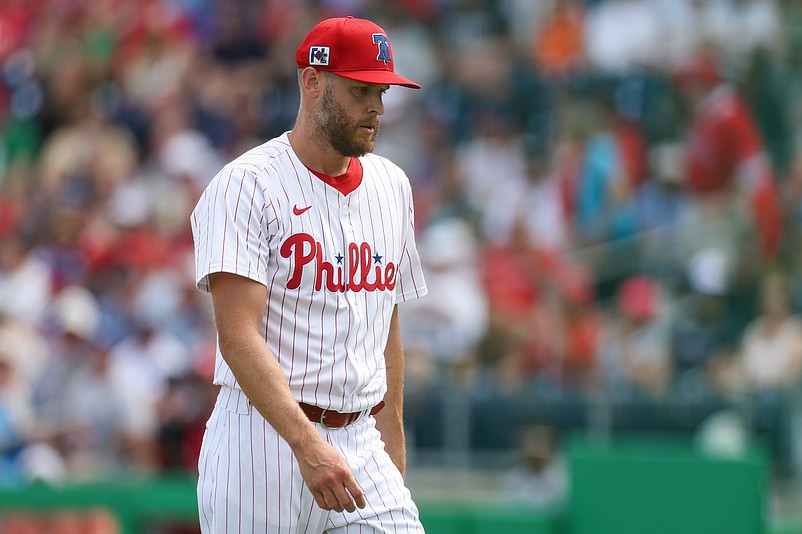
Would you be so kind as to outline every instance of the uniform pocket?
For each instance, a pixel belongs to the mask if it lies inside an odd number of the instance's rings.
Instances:
[[[226,387],[222,387],[219,394],[216,402],[216,406],[226,411],[236,413],[242,415],[250,415],[252,412],[252,404],[244,393],[239,389]]]

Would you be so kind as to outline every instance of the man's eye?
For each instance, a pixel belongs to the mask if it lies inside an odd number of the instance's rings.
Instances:
[[[372,86],[354,86],[354,92],[361,98],[365,98],[373,94],[378,94],[379,97],[383,97],[387,92],[388,88],[375,88]]]

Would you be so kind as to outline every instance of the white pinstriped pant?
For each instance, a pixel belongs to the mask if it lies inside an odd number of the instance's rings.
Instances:
[[[338,429],[329,429],[320,424],[316,425],[325,439],[344,455],[366,496],[367,506],[352,513],[327,511],[320,509],[302,479],[297,461],[288,445],[251,405],[241,391],[223,387],[208,423],[200,454],[198,492],[201,530],[205,534],[422,534],[424,530],[418,518],[418,511],[399,472],[385,451],[373,417],[362,417],[348,426]]]

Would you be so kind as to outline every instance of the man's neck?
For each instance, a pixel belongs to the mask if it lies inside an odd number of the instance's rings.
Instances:
[[[301,162],[309,169],[331,176],[340,176],[348,170],[350,158],[343,155],[333,149],[328,143],[318,140],[318,136],[313,136],[308,128],[299,124],[287,135],[294,152]]]

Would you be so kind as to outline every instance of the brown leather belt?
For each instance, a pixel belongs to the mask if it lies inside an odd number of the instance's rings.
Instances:
[[[341,428],[350,424],[365,412],[342,413],[301,402],[299,404],[302,410],[312,422],[319,423],[329,428]],[[369,414],[374,415],[380,411],[385,405],[384,401],[380,401],[377,405],[370,409]]]

